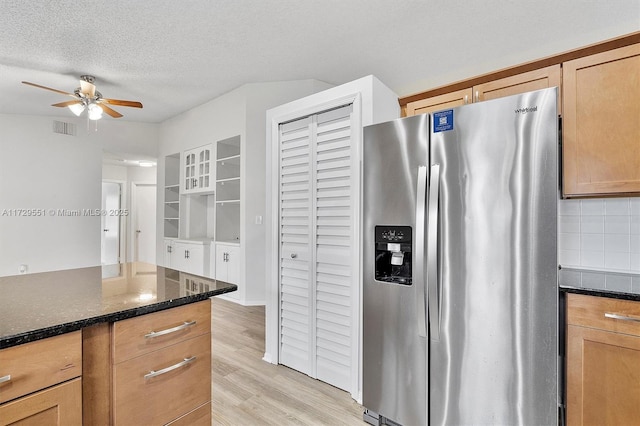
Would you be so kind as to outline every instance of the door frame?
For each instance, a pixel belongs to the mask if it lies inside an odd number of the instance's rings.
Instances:
[[[121,217],[119,235],[119,263],[123,263],[126,262],[127,256],[127,243],[128,237],[127,233],[128,225],[128,217]],[[120,185],[120,209],[123,210],[128,208],[127,204],[128,197],[126,181],[113,179],[102,179],[100,183],[115,183]],[[103,232],[101,222],[101,233]]]
[[[279,264],[280,253],[279,244],[279,208],[280,204],[279,187],[279,172],[280,168],[279,157],[279,126],[284,123],[350,104],[353,106],[352,117],[352,128],[357,130],[352,133],[352,167],[357,167],[352,179],[358,182],[354,187],[360,192],[360,174],[359,165],[361,160],[362,134],[362,95],[360,91],[353,92],[322,101],[311,99],[300,104],[293,102],[274,112],[268,111],[267,116],[268,132],[270,136],[267,141],[266,160],[267,160],[266,193],[267,206],[266,211],[271,220],[265,220],[266,230],[266,271],[265,348],[264,361],[279,364],[280,297]],[[352,398],[361,401],[361,375],[360,350],[362,346],[361,305],[361,290],[362,286],[361,269],[361,262],[355,262],[351,269],[354,282],[351,293],[352,306],[351,349],[351,385],[349,391]],[[354,200],[353,213],[353,228],[356,253],[354,257],[360,259],[361,236],[359,227],[361,212],[361,195]]]
[[[137,202],[136,191],[138,187],[148,186],[152,186],[155,188],[156,196],[155,208],[156,218],[156,226],[154,230],[154,237],[155,241],[154,245],[156,253],[156,264],[158,263],[157,254],[157,244],[158,240],[157,231],[158,224],[157,205],[158,196],[157,191],[157,182],[135,181],[131,183],[131,205],[128,216],[130,225],[128,235],[129,240],[128,245],[130,251],[127,259],[131,262],[135,261],[136,248],[135,225],[136,225],[135,221],[137,213]]]

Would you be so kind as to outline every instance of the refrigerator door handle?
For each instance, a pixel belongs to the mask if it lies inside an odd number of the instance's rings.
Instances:
[[[440,323],[440,295],[438,289],[438,242],[439,220],[438,208],[439,200],[440,174],[440,164],[432,164],[431,169],[431,177],[429,195],[428,211],[427,254],[427,275],[428,297],[428,305],[430,329],[430,338],[433,340],[439,340]]]
[[[416,219],[415,231],[415,257],[416,261],[414,266],[415,274],[415,294],[419,337],[427,337],[426,329],[427,317],[426,319],[425,275],[424,267],[425,261],[425,225],[427,178],[427,166],[418,166],[417,191],[416,210],[415,221]]]

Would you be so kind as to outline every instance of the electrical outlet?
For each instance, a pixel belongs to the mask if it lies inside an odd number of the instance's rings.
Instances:
[[[20,264],[19,269],[19,273],[22,274],[26,274],[28,267],[28,265],[26,264]]]

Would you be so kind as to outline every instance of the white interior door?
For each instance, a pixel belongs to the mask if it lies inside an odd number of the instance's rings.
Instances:
[[[311,297],[312,267],[311,256],[312,252],[311,239],[312,230],[311,223],[312,206],[311,187],[311,146],[310,118],[294,121],[280,126],[280,183],[279,187],[280,217],[280,332],[279,357],[280,363],[312,376],[311,365],[313,342],[311,332],[312,320]]]
[[[101,217],[101,265],[108,265],[116,264],[120,262],[120,231],[121,227],[119,215],[103,214]],[[102,208],[103,212],[107,212],[120,211],[121,205],[121,184],[113,182],[102,182]]]
[[[279,359],[281,363],[345,390],[351,390],[358,366],[357,336],[358,332],[354,318],[354,305],[358,304],[357,280],[352,272],[354,263],[358,264],[357,243],[354,232],[354,200],[358,195],[357,185],[353,186],[354,160],[352,156],[351,105],[281,125],[280,132],[280,346]]]
[[[358,363],[352,359],[354,340],[358,330],[354,330],[353,305],[358,303],[358,299],[353,297],[353,287],[359,285],[352,275],[352,266],[359,262],[356,252],[357,245],[352,227],[354,194],[352,190],[352,168],[351,105],[320,114],[316,117],[315,170],[314,200],[315,206],[314,223],[315,235],[315,287],[314,291],[315,307],[315,351],[316,377],[341,389],[351,390],[352,365]]]
[[[133,184],[132,205],[134,241],[134,261],[144,262],[156,264],[156,185],[146,184]]]

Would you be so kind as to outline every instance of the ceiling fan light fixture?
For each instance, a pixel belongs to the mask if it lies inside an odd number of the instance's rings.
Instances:
[[[84,110],[85,108],[83,104],[71,104],[73,105],[68,105],[68,107],[76,116],[80,116]]]
[[[91,103],[88,107],[88,118],[91,120],[99,120],[102,116],[103,110],[99,105],[95,103]]]

